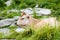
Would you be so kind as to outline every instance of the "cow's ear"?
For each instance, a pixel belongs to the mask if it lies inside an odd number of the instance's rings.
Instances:
[[[26,14],[27,13],[23,12],[22,11],[21,16],[26,15]]]

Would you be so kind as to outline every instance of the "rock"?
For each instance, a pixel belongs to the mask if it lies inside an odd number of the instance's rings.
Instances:
[[[12,19],[18,20],[19,16],[14,16],[14,18]]]
[[[37,4],[36,7],[34,9],[30,8],[28,8],[20,10],[20,12],[24,12],[23,11],[27,14],[28,14],[32,15],[34,12],[34,10],[37,14],[37,16],[47,15],[51,14],[51,10],[49,9],[41,8],[37,8],[38,6]],[[13,9],[9,10],[8,9],[7,13],[12,12],[19,12],[19,10]]]
[[[15,9],[10,9],[12,10],[8,10],[7,13],[14,12],[19,12],[19,10]]]
[[[40,8],[35,8],[35,13],[36,11],[37,15],[47,15],[51,14],[51,10],[50,9]]]
[[[6,28],[2,28],[1,30],[0,28],[0,33],[1,33],[5,36],[9,35],[10,33],[10,29]]]
[[[20,10],[22,13],[23,11],[27,14],[33,14],[33,9],[31,8],[28,8]]]
[[[3,19],[5,20],[0,20],[0,27],[2,27],[10,25],[16,21],[13,19]]]
[[[26,8],[26,9],[19,10],[22,12],[23,11],[27,14],[33,14],[34,10],[37,14],[37,16],[47,15],[51,14],[51,10],[50,9],[40,8],[33,8],[35,9],[30,8]],[[38,5],[37,4],[37,6],[38,6]]]
[[[9,25],[13,25],[11,26],[15,25],[16,21],[17,19],[18,21],[19,16],[15,16],[14,18],[8,19],[0,20],[0,27],[8,26]]]
[[[10,6],[12,2],[12,1],[13,0],[9,0],[4,3],[8,6]]]
[[[16,28],[15,32],[16,31],[17,32],[21,32],[25,30],[26,29],[20,28]]]

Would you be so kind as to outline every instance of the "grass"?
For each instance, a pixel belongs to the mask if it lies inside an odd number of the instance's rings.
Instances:
[[[16,38],[16,40],[60,40],[60,27],[56,28],[58,27],[54,27],[54,28],[51,26],[52,27],[46,26],[43,28],[36,28],[38,29],[31,28],[24,30],[26,31],[20,32],[18,33],[13,30],[10,30],[13,32],[9,35],[5,36],[5,38]],[[2,37],[3,36],[5,35],[0,35],[1,39]],[[11,29],[11,28],[10,27],[10,29]],[[34,29],[34,30],[33,31],[33,29]]]
[[[15,26],[13,27],[8,27],[11,31],[12,33],[10,35],[4,36],[1,32],[0,34],[0,38],[4,38],[2,37],[7,38],[16,38],[16,40],[60,40],[60,25],[58,28],[54,27],[55,28],[50,27],[49,29],[49,26],[45,26],[45,27],[41,29],[39,28],[37,29],[29,28],[29,30],[25,29],[27,30],[21,33],[21,32],[18,33],[13,30],[17,27]],[[59,7],[60,3],[59,1],[49,0],[51,1],[48,0],[44,1],[46,0],[41,0],[35,1],[37,0],[31,1],[33,0],[29,0],[23,1],[25,0],[19,1],[20,0],[16,1],[14,0],[11,6],[7,7],[4,3],[6,2],[4,1],[5,0],[1,1],[2,6],[1,4],[0,8],[1,10],[0,11],[4,10],[3,11],[5,12],[1,13],[0,12],[0,17],[4,17],[2,18],[0,18],[0,20],[8,18],[13,18],[15,16],[20,16],[20,13],[14,13],[14,12],[7,14],[7,12],[5,11],[12,9],[12,8],[16,9],[20,9],[18,10],[23,9],[27,7],[31,7],[34,8],[37,2],[38,6],[39,7],[43,8],[47,8],[50,9],[58,11],[55,13],[55,11],[54,12],[53,14],[52,12],[52,15],[57,16],[58,16],[59,17],[57,17],[60,22],[60,16],[57,15],[59,15],[60,14],[59,10],[60,12],[60,5]],[[36,16],[36,15],[35,11],[33,15],[34,15],[34,18],[41,19],[39,18],[43,18],[43,16]],[[57,5],[57,6],[56,7],[56,5]],[[48,16],[47,15],[47,17],[48,17]]]
[[[20,13],[12,12],[8,14],[6,13],[0,13],[0,17],[5,17],[0,19],[2,20],[3,19],[9,18],[13,18],[15,16],[20,16]]]
[[[4,37],[3,36],[2,32],[1,34],[0,32],[0,38]]]
[[[59,32],[60,34],[60,30],[57,30],[59,29],[54,27],[54,28],[49,27],[51,28],[47,27],[46,27],[44,28],[40,29],[42,30],[38,29],[33,30],[35,31],[31,30],[29,31],[24,33],[24,34],[18,36],[17,39],[20,40],[57,40],[55,39],[59,40],[60,39],[59,36],[60,38]],[[20,38],[21,37],[23,38]]]

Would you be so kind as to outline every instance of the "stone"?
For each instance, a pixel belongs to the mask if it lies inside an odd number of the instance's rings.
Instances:
[[[13,0],[9,0],[4,3],[8,6],[10,6],[12,2],[12,1]]]
[[[27,14],[34,14],[32,13],[36,12],[37,16],[47,15],[51,14],[51,10],[50,9],[40,8],[33,8],[35,9],[29,8],[25,8],[27,9],[23,9],[19,11],[23,12],[23,11]]]
[[[22,13],[23,11],[27,14],[33,14],[33,9],[31,8],[28,8],[20,10]]]
[[[9,35],[10,33],[10,29],[6,28],[2,28],[0,29],[0,33],[1,33],[5,36]]]
[[[21,32],[25,30],[26,29],[20,28],[16,28],[15,31],[17,32]]]
[[[16,21],[13,19],[3,19],[5,20],[0,20],[0,27],[2,27],[10,25]]]
[[[35,13],[36,11],[37,15],[47,15],[51,14],[51,10],[50,9],[40,8],[35,8]]]
[[[15,16],[14,18],[4,19],[5,20],[0,20],[0,27],[8,26],[9,25],[15,25],[16,21],[17,19],[18,21],[19,16]]]
[[[15,9],[10,9],[12,10],[8,10],[7,13],[8,14],[11,12],[17,12],[18,14],[19,10]]]
[[[12,19],[19,20],[17,19],[21,16],[14,16],[14,18]]]

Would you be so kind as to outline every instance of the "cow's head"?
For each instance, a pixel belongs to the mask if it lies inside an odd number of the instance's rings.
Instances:
[[[29,20],[31,17],[24,12],[22,12],[21,15],[18,20],[16,24],[17,25],[21,27],[26,26],[29,24]]]

